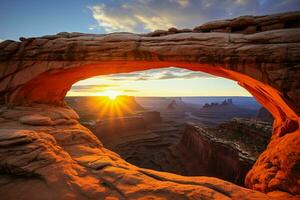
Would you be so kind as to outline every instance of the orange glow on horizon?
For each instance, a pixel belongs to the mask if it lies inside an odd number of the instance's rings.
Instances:
[[[109,90],[105,91],[102,93],[103,95],[108,97],[109,99],[113,101],[114,100],[119,96],[120,96],[121,92],[113,90]]]
[[[102,108],[100,114],[100,116],[119,117],[120,117],[127,113],[127,114],[132,112],[132,110],[128,107],[126,98],[124,99],[125,98],[116,94],[120,94],[119,92],[115,91],[107,91],[105,98],[100,101],[99,103],[100,103]]]

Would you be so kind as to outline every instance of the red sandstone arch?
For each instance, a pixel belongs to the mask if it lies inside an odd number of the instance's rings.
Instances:
[[[132,71],[166,67],[170,66],[174,66],[196,71],[201,71],[233,80],[238,81],[240,85],[250,92],[260,103],[272,113],[275,119],[274,125],[273,142],[272,144],[278,148],[275,143],[276,139],[281,137],[288,133],[299,134],[299,119],[297,115],[284,101],[279,91],[261,82],[243,74],[219,67],[194,63],[174,62],[139,62],[135,61],[125,62],[105,62],[96,64],[92,64],[64,70],[61,72],[57,72],[53,71],[45,73],[30,81],[17,91],[21,98],[18,96],[17,100],[26,103],[48,103],[61,104],[67,92],[75,82],[92,76],[115,73],[128,72],[132,72]],[[258,173],[254,167],[254,172],[251,170],[248,176],[246,184],[250,187],[256,188],[252,183]],[[287,168],[291,168],[298,159],[298,153],[290,164]],[[297,142],[289,148],[297,148]],[[264,178],[266,172],[262,172]],[[269,190],[261,189],[267,191]]]
[[[295,171],[300,155],[299,123],[300,103],[299,98],[300,50],[300,29],[286,29],[263,32],[249,35],[221,33],[184,33],[155,37],[124,33],[104,35],[62,34],[37,38],[22,39],[22,42],[6,41],[0,44],[0,91],[2,103],[9,105],[29,105],[33,103],[40,103],[62,105],[64,97],[72,85],[79,80],[98,75],[117,73],[174,66],[197,71],[201,71],[237,81],[243,87],[249,91],[263,106],[271,112],[275,119],[273,136],[268,148],[260,157],[246,179],[246,183],[248,187],[263,191],[282,190],[295,194],[300,194],[299,170]],[[276,169],[269,170],[275,165]]]

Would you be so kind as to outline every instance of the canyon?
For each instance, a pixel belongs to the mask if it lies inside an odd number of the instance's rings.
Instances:
[[[204,105],[204,110],[195,104],[189,104],[185,102],[180,98],[148,98],[139,98],[140,103],[148,107],[141,110],[141,106],[135,106],[137,109],[131,109],[133,112],[127,115],[103,118],[85,118],[89,112],[86,110],[81,110],[75,109],[79,115],[81,124],[89,124],[89,128],[102,143],[107,148],[117,153],[128,162],[140,167],[161,171],[174,173],[187,176],[197,176],[202,175],[221,178],[234,183],[244,186],[244,179],[246,174],[251,168],[258,156],[266,147],[272,132],[272,128],[271,123],[259,121],[254,118],[250,119],[240,118],[231,118],[234,116],[245,116],[245,108],[234,105],[232,99],[225,99],[221,104],[213,103]],[[67,103],[73,108],[81,108],[86,102],[77,101],[83,97],[67,97]],[[194,117],[191,111],[196,114],[203,113],[211,119]],[[99,99],[102,97],[85,97],[85,101],[93,101],[91,99]],[[222,121],[220,124],[213,127],[211,121]],[[253,111],[249,110],[247,116],[252,113]],[[133,105],[139,104],[136,101]],[[249,103],[252,98],[248,98]],[[132,100],[132,97],[126,97]],[[219,164],[215,165],[218,160]]]
[[[20,41],[5,41],[0,43],[0,172],[0,195],[5,199],[155,199],[299,199],[300,191],[300,131],[299,127],[300,99],[299,63],[300,55],[300,11],[264,16],[244,16],[233,19],[210,22],[196,27],[192,30],[171,28],[166,31],[157,31],[147,34],[118,33],[106,34],[63,33],[33,38],[20,38]],[[269,143],[245,177],[245,188],[219,178],[200,176],[184,176],[137,167],[127,162],[117,154],[105,148],[99,139],[88,129],[79,123],[79,117],[75,111],[66,105],[64,98],[67,92],[76,81],[99,75],[134,71],[174,66],[197,71],[201,71],[234,80],[251,93],[274,117],[273,132]],[[200,156],[204,155],[195,147],[206,142],[193,140],[182,140],[187,143],[198,144],[189,146]],[[189,138],[193,138],[196,134],[205,132],[193,126],[189,132]]]

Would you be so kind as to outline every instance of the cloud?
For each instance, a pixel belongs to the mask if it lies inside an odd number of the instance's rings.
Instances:
[[[100,85],[73,85],[71,89],[73,93],[74,92],[101,92],[105,91],[114,87],[118,87],[120,85],[114,84],[102,84]]]
[[[92,31],[99,28],[97,25],[90,25],[88,29],[91,31]]]
[[[170,2],[174,2],[178,3],[181,7],[185,7],[189,4],[190,0],[170,0]]]
[[[126,89],[125,90],[121,90],[125,93],[135,93],[140,92],[140,90]]]
[[[0,39],[0,43],[4,41],[5,40]]]
[[[126,73],[115,74],[103,76],[99,76],[102,78],[105,77],[105,79],[113,81],[136,81],[155,80],[176,79],[182,79],[203,78],[215,78],[215,76],[202,72],[197,72],[180,68],[172,67],[167,68],[155,69],[154,69],[136,72]]]
[[[100,26],[104,27],[104,28],[106,32],[121,31],[133,31],[137,23],[134,18],[127,16],[124,11],[113,8],[108,7],[104,4],[101,4],[93,6],[88,8],[92,11],[94,19],[97,21]]]
[[[164,17],[155,17],[157,16],[149,17],[141,15],[135,15],[136,19],[143,24],[144,28],[144,29],[149,30],[153,30],[162,29],[162,28],[166,29],[170,27],[174,26],[170,21],[169,23],[168,18]]]
[[[185,73],[181,75],[180,74],[168,73],[163,74],[159,79],[185,79],[202,78],[214,78],[216,77],[205,73],[199,72],[187,72],[189,73]]]
[[[139,90],[127,88],[123,90],[122,85],[114,84],[101,84],[97,85],[93,84],[88,84],[90,85],[73,85],[70,91],[70,93],[77,94],[79,93],[84,94],[89,94],[102,93],[108,90],[116,90],[121,92],[124,94],[137,93],[141,91]]]
[[[152,8],[147,8],[147,6],[152,4],[151,1],[143,0],[138,0],[137,2],[131,1],[124,3],[120,0],[117,0],[115,4],[111,5],[99,4],[87,7],[91,10],[93,17],[96,21],[98,26],[102,27],[107,32],[125,31],[126,32],[143,32],[151,30],[162,29],[166,29],[174,25],[169,21],[169,17],[159,13],[154,9],[156,6]],[[176,3],[182,5],[185,3]]]
[[[88,28],[93,31],[96,26],[103,29],[107,32],[127,31],[134,32],[147,32],[159,29],[167,29],[173,26],[180,28],[191,28],[208,21],[219,19],[230,18],[242,15],[260,15],[272,13],[290,11],[300,9],[300,5],[299,0],[283,0],[283,1],[267,0],[185,0],[129,0],[125,2],[122,0],[111,0],[104,3],[88,6],[96,23]]]

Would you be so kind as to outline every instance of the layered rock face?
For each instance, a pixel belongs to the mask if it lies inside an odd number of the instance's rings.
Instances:
[[[64,96],[73,84],[79,80],[98,75],[174,66],[198,71],[202,71],[234,80],[249,91],[263,106],[271,112],[275,119],[273,136],[266,150],[259,158],[246,177],[246,184],[248,188],[265,192],[272,192],[272,197],[288,198],[288,194],[279,191],[287,192],[294,195],[300,195],[300,173],[299,169],[300,145],[299,115],[300,111],[299,69],[300,55],[300,30],[298,25],[300,13],[295,12],[256,18],[250,23],[247,17],[230,20],[230,33],[203,33],[204,30],[191,32],[168,30],[173,33],[163,36],[118,33],[101,35],[74,33],[60,33],[55,35],[32,38],[21,38],[21,42],[7,41],[0,43],[0,97],[2,106],[1,111],[0,168],[2,173],[0,192],[6,199],[20,199],[25,192],[38,200],[41,196],[58,199],[101,199],[109,196],[121,199],[157,198],[236,199],[271,198],[263,193],[239,187],[218,179],[203,177],[195,177],[191,178],[147,170],[130,165],[113,153],[105,149],[93,134],[77,123],[74,113],[65,107],[56,107],[64,105]],[[245,29],[253,25],[257,22],[255,34],[244,34]],[[271,23],[262,25],[265,19]],[[234,20],[238,24],[235,29]],[[208,29],[212,31],[220,27]],[[273,25],[278,23],[284,25]]]
[[[219,128],[214,129],[203,129],[191,123],[189,123],[183,127],[173,124],[156,124],[160,129],[153,127],[148,127],[147,130],[141,130],[125,131],[121,130],[118,139],[114,138],[114,134],[107,134],[99,135],[103,132],[97,131],[93,131],[98,138],[103,142],[104,146],[119,154],[123,158],[130,163],[140,167],[167,172],[175,173],[180,175],[189,176],[207,176],[221,178],[225,180],[239,185],[244,186],[244,179],[247,173],[257,159],[258,153],[254,145],[249,143],[255,142],[255,138],[252,138],[245,134],[241,134],[236,130],[231,130]],[[257,143],[261,150],[266,148],[266,144],[261,145],[262,141]],[[236,135],[239,135],[242,139],[238,140]]]
[[[167,30],[158,30],[146,35],[150,36],[160,36],[178,33],[199,32],[215,32],[232,33],[236,33],[251,34],[259,32],[279,29],[290,28],[299,28],[300,26],[299,17],[299,13],[295,12],[293,13],[279,14],[268,16],[243,16],[232,19],[223,20],[219,20],[206,23],[196,27],[193,30],[189,29],[181,29],[171,28]]]
[[[183,160],[186,160],[185,165],[189,168],[193,169],[198,174],[210,176],[215,176],[242,185],[244,184],[244,179],[246,174],[254,163],[256,158],[241,149],[238,144],[232,143],[216,136],[211,134],[207,131],[203,129],[192,124],[188,124],[186,128],[182,138],[179,144],[179,147],[181,150],[182,157]]]

